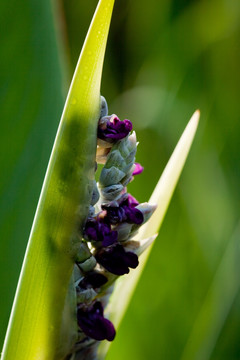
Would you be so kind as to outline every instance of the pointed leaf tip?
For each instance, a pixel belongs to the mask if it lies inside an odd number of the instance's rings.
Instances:
[[[149,203],[154,204],[158,203],[158,207],[149,221],[140,231],[139,236],[148,237],[156,233],[161,225],[163,219],[174,191],[176,185],[181,173],[187,157],[196,132],[198,126],[200,115],[200,111],[196,110],[189,121],[168,162],[151,197]]]
[[[199,122],[200,116],[200,111],[198,108],[193,114],[189,122],[189,124],[192,123],[194,123],[197,129],[197,127]]]

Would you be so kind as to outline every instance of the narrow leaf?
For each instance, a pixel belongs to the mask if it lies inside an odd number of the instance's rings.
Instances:
[[[181,137],[171,157],[161,176],[157,185],[149,201],[150,204],[156,204],[158,205],[156,210],[150,219],[140,230],[135,239],[140,241],[142,239],[149,238],[158,232],[163,220],[172,196],[189,152],[193,140],[195,135],[199,120],[200,112],[197,110],[193,115]],[[140,264],[138,268],[126,276],[119,279],[114,290],[108,309],[110,315],[110,319],[114,324],[117,329],[125,313],[147,260],[153,245],[153,241],[148,249],[144,252],[140,259]],[[99,354],[102,359],[104,358],[108,349],[111,344],[104,342],[99,350]]]
[[[63,312],[66,307],[67,296],[78,243],[77,230],[86,217],[89,203],[89,182],[94,175],[96,140],[96,130],[100,107],[100,86],[104,54],[114,0],[100,0],[75,71],[57,134],[40,197],[19,281],[3,350],[2,360],[23,359],[61,359],[66,355],[71,345],[75,340],[75,328],[72,328],[74,311],[67,317],[70,322],[65,325],[65,342],[61,341]]]

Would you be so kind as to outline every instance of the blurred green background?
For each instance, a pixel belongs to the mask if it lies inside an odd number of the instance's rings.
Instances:
[[[240,158],[239,154],[240,138],[240,4],[239,0],[116,0],[110,32],[103,75],[102,92],[108,101],[110,112],[132,120],[140,142],[136,159],[145,166],[145,172],[128,187],[139,201],[147,201],[190,116],[197,107],[201,109],[201,123],[189,157],[153,251],[107,359],[127,359],[240,360],[240,244],[240,189]],[[59,1],[11,0],[0,2],[1,55],[0,60],[0,195],[0,347],[2,345],[19,273],[48,160],[72,74],[98,0],[65,0]]]

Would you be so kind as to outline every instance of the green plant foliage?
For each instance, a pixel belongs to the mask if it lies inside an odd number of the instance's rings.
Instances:
[[[44,0],[40,2],[29,1],[17,2],[0,2],[1,27],[0,106],[0,165],[1,169],[0,184],[0,278],[1,285],[0,308],[0,340],[1,348],[4,337],[16,287],[30,231],[50,153],[56,132],[63,105],[63,69],[60,64],[53,21],[52,9],[48,1]]]
[[[74,74],[55,141],[40,197],[18,286],[3,350],[2,359],[10,360],[17,357],[21,359],[55,359],[64,358],[72,348],[77,339],[76,308],[76,300],[74,303],[74,291],[71,291],[71,278],[80,240],[77,235],[87,216],[91,198],[90,184],[95,171],[96,132],[100,111],[100,87],[103,62],[108,32],[114,0],[101,0],[94,16]]]
[[[240,304],[238,256],[238,228],[240,208],[239,184],[240,180],[239,141],[240,126],[239,113],[240,74],[239,70],[240,2],[236,0],[160,0],[136,1],[122,0],[116,2],[104,68],[102,93],[107,99],[111,112],[115,112],[122,118],[130,118],[137,132],[139,143],[137,159],[146,169],[129,187],[129,191],[141,202],[148,199],[188,119],[196,108],[201,108],[201,124],[193,147],[159,235],[125,317],[119,329],[107,358],[116,360],[177,359],[192,359],[235,360],[240,358],[239,334],[240,330]],[[20,2],[1,2],[0,23],[4,29],[1,41],[1,76],[1,183],[1,228],[1,298],[0,317],[2,336],[5,330],[22,258],[51,147],[62,107],[60,67],[53,32],[53,21],[47,0],[35,3],[24,0]],[[61,37],[65,47],[65,56],[69,61],[70,72],[73,71],[83,40],[97,0],[79,1],[63,0],[61,11],[56,14],[56,21],[64,31]]]

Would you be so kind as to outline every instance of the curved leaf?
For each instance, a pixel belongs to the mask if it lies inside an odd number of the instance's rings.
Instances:
[[[49,163],[34,221],[13,307],[2,356],[2,360],[23,359],[59,359],[64,357],[75,338],[75,328],[66,329],[69,337],[63,344],[60,337],[62,318],[67,294],[78,244],[77,229],[84,220],[87,214],[91,190],[88,183],[94,176],[97,122],[100,109],[100,86],[103,62],[108,32],[114,0],[100,0],[80,56],[66,102]]]

